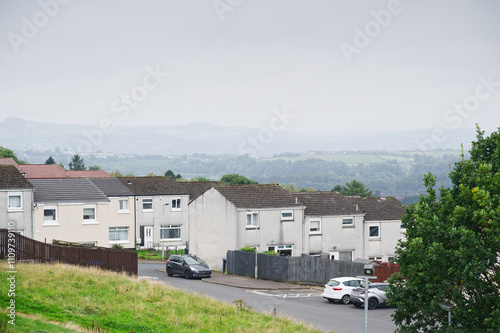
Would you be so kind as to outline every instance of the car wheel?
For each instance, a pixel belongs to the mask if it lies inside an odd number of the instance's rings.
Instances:
[[[349,304],[350,302],[350,297],[349,295],[345,295],[341,298],[341,302],[344,304]]]
[[[190,279],[191,277],[191,273],[187,270],[186,270],[184,275],[186,279]]]
[[[368,309],[372,310],[373,309],[377,308],[378,304],[378,303],[377,299],[373,298],[370,298],[368,301]]]
[[[333,303],[335,302],[335,300],[330,298],[327,298],[328,302]]]
[[[166,270],[167,274],[167,276],[172,277],[173,276],[172,271],[170,267],[169,266]]]

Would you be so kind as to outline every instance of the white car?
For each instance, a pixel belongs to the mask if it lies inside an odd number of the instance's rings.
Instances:
[[[338,278],[333,278],[324,286],[324,290],[321,296],[331,302],[339,301],[344,304],[350,304],[350,296],[354,288],[358,287],[363,280],[359,278],[353,277],[340,277]]]

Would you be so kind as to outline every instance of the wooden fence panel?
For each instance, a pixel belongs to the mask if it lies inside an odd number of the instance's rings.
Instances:
[[[334,277],[363,275],[364,264],[332,260],[324,258],[306,256],[298,257],[289,257],[258,254],[258,277],[264,279],[282,282],[304,283],[321,285],[325,283],[330,279]],[[227,256],[227,260],[228,274],[242,275],[247,276],[254,277],[255,253],[251,253],[239,251],[228,251]]]
[[[389,277],[394,273],[399,272],[400,268],[399,264],[394,264],[382,263],[381,266],[375,266],[374,269],[374,274],[377,278],[378,279],[372,281],[376,282],[386,282]]]
[[[93,266],[108,270],[120,272],[124,271],[131,275],[138,275],[138,260],[137,253],[133,251],[109,249],[96,247],[97,248],[70,247],[60,246],[43,243],[15,233],[11,233],[6,229],[0,229],[0,259],[7,259],[8,255],[9,247],[15,249],[15,260],[34,260],[35,262],[48,263],[57,262],[83,266]],[[9,246],[9,237],[13,238]]]

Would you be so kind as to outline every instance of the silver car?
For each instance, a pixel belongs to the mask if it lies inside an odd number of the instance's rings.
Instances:
[[[381,305],[386,305],[387,298],[386,294],[386,290],[390,284],[387,283],[370,283],[368,291],[368,309],[374,309]],[[365,287],[358,287],[353,290],[350,298],[352,303],[357,307],[364,306],[365,300]]]

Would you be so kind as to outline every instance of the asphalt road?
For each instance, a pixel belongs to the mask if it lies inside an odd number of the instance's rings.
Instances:
[[[231,303],[240,298],[249,306],[256,311],[272,313],[276,309],[277,314],[291,319],[298,322],[303,322],[322,330],[343,333],[364,333],[364,311],[353,306],[336,303],[329,303],[321,297],[321,290],[311,289],[275,290],[252,290],[223,285],[208,283],[201,280],[184,279],[183,277],[167,277],[166,273],[158,271],[165,268],[164,264],[156,263],[139,263],[139,276],[157,277],[159,281],[187,292],[209,296],[224,302]],[[380,308],[369,311],[368,333],[383,333],[394,332],[396,328],[390,317],[394,310],[389,308]]]

